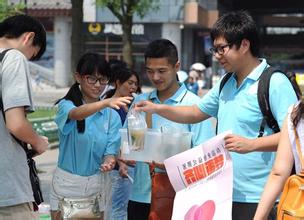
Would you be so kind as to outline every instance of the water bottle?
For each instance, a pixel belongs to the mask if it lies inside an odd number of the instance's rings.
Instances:
[[[51,220],[50,209],[50,205],[48,204],[43,203],[38,206],[39,207],[38,211],[39,215],[39,220]]]

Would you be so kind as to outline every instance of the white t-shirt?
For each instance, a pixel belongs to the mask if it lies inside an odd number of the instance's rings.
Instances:
[[[29,175],[29,169],[27,164],[25,151],[23,149],[13,138],[8,131],[5,124],[2,113],[0,113],[0,180],[1,184],[0,191],[0,207],[9,206],[34,201]],[[33,111],[33,104],[31,92],[31,87],[28,62],[25,56],[19,50],[11,50],[6,53],[0,65],[0,95],[3,101],[4,111],[11,108],[25,106],[27,111]],[[1,53],[4,49],[0,49]]]

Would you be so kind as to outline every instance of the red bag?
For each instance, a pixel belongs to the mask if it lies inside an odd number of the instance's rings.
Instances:
[[[152,179],[152,186],[151,201],[151,205],[149,217],[149,220],[171,220],[172,215],[175,192],[170,182],[167,174],[165,173],[153,173],[151,177]]]

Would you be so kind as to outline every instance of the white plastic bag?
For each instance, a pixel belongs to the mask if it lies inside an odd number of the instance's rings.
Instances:
[[[144,149],[144,145],[145,135],[147,129],[147,125],[144,116],[140,113],[131,108],[128,113],[127,118],[127,123],[128,139],[128,143],[130,147],[130,150],[137,151],[143,150]]]

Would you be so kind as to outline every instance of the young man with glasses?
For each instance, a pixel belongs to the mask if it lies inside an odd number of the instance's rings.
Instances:
[[[226,149],[230,151],[233,161],[233,173],[234,174],[232,219],[237,220],[252,219],[268,176],[272,167],[278,143],[280,133],[273,134],[273,131],[268,127],[265,128],[265,132],[263,137],[257,138],[260,126],[263,116],[260,110],[257,98],[257,90],[260,76],[265,68],[269,66],[265,59],[259,58],[259,47],[258,30],[251,16],[247,13],[243,11],[231,12],[220,17],[211,30],[211,36],[214,46],[211,51],[215,57],[226,71],[234,73],[219,92],[220,81],[204,96],[198,104],[191,106],[184,106],[174,107],[166,105],[158,105],[148,102],[142,102],[137,104],[139,110],[158,114],[168,119],[181,123],[196,123],[205,120],[210,117],[215,117],[218,121],[218,132],[220,133],[228,130],[232,130],[233,134],[225,136]],[[280,126],[281,126],[289,106],[298,100],[289,79],[284,75],[278,72],[272,75],[270,82],[269,97],[271,109],[275,118]],[[275,219],[275,211],[274,209],[272,215],[269,219]]]

